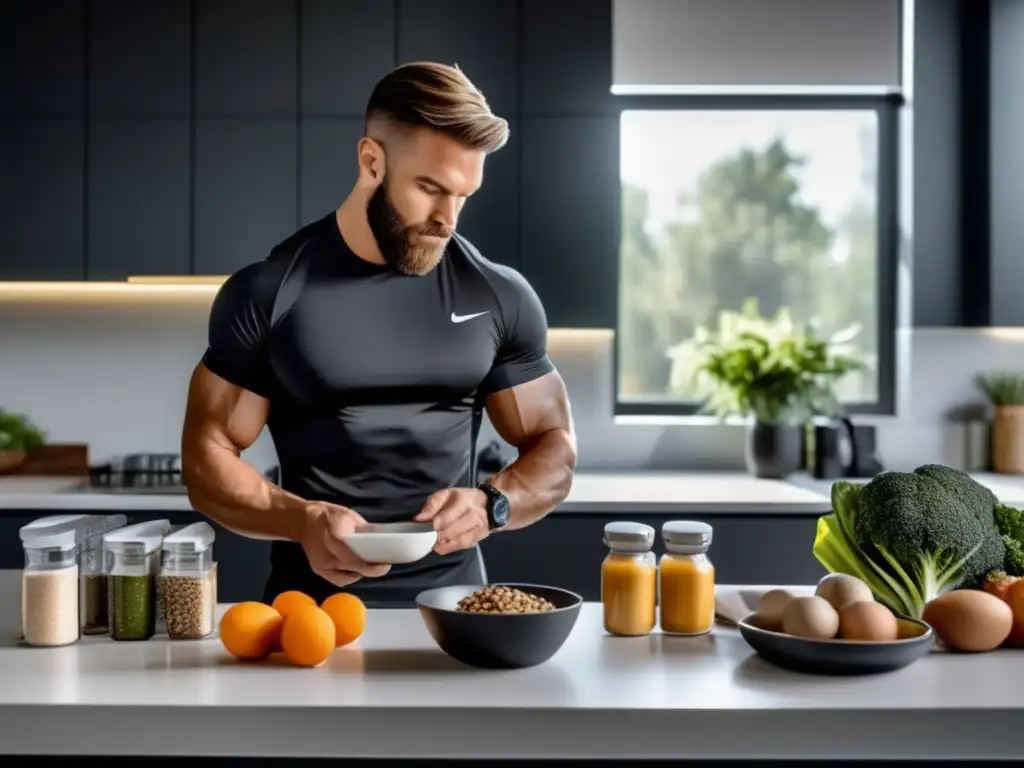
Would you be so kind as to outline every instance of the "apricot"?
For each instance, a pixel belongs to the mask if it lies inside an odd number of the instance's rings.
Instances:
[[[356,596],[349,593],[340,592],[326,598],[320,606],[331,618],[334,624],[336,633],[336,646],[341,647],[354,641],[360,637],[365,629],[367,621],[367,610],[365,604]]]
[[[330,615],[322,609],[315,606],[301,606],[295,609],[286,617],[281,631],[280,644],[281,649],[290,662],[299,666],[315,666],[326,660],[336,648],[336,632],[334,623]]]
[[[260,602],[249,601],[236,604],[227,610],[222,617],[219,626],[219,635],[224,648],[231,654],[239,659],[256,660],[265,658],[278,643],[285,617],[272,607]]]

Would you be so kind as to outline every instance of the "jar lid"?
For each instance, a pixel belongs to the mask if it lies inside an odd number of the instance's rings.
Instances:
[[[163,542],[163,548],[165,552],[173,551],[180,554],[186,554],[203,552],[213,545],[215,537],[215,532],[211,525],[203,520],[183,527],[164,537]]]
[[[37,519],[21,527],[19,531],[20,538],[25,549],[51,549],[64,550],[71,549],[85,540],[91,527],[102,521],[102,516],[87,514],[72,514],[70,515],[53,515]]]
[[[650,550],[653,545],[655,532],[651,526],[639,523],[626,521],[612,522],[605,525],[603,541],[612,551],[642,553]]]
[[[713,529],[709,524],[697,521],[670,521],[663,524],[662,529],[662,536],[667,551],[682,554],[699,554],[707,551],[711,544]]]
[[[148,554],[161,548],[164,536],[170,531],[170,521],[165,519],[140,523],[124,527],[105,533],[103,539],[104,546],[108,551],[121,552],[130,552],[134,554]]]

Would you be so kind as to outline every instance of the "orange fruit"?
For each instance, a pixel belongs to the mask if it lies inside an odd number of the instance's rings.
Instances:
[[[1024,646],[1024,579],[1015,581],[1005,592],[1003,598],[1010,607],[1013,614],[1013,625],[1005,645],[1019,647]]]
[[[316,607],[317,603],[313,598],[300,591],[295,590],[291,590],[280,593],[272,602],[272,607],[278,611],[282,616],[286,617],[292,613],[296,608],[304,606],[309,607]]]
[[[333,620],[325,611],[316,606],[300,606],[285,618],[281,633],[280,646],[289,661],[300,666],[315,666],[326,660],[335,649],[336,636]]]
[[[236,604],[226,611],[219,624],[219,635],[224,648],[231,654],[239,659],[253,660],[265,658],[277,644],[284,619],[278,611],[263,603],[250,601]]]
[[[364,603],[356,596],[349,593],[340,592],[326,598],[321,605],[322,609],[330,616],[335,626],[337,647],[341,647],[350,643],[359,638],[365,629],[367,618],[367,610]]]

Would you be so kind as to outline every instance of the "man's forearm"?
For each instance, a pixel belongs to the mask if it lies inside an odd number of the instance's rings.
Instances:
[[[273,485],[234,451],[214,444],[183,452],[182,460],[184,477],[190,502],[196,510],[233,532],[252,538],[296,541],[300,539],[308,505],[306,501]]]
[[[519,456],[511,465],[494,476],[489,481],[509,499],[511,511],[511,520],[502,530],[513,530],[525,527],[543,518],[567,497],[571,486],[576,463],[576,445],[574,436],[565,429],[554,429],[543,433],[526,446],[521,447]]]

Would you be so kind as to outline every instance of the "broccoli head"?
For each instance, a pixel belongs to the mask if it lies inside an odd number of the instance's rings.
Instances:
[[[994,511],[999,500],[992,491],[972,478],[965,472],[944,465],[926,464],[914,470],[915,474],[923,475],[934,480],[948,492],[957,497],[978,519],[985,527],[992,528],[994,523]]]
[[[1006,557],[1005,543],[996,530],[983,522],[984,494],[973,493],[969,486],[957,486],[959,478],[930,469],[922,472],[883,472],[862,488],[859,514],[856,523],[856,538],[865,551],[890,555],[905,572],[911,573],[923,568],[957,586],[980,585],[987,573],[1003,567]]]
[[[1002,538],[1006,549],[1006,560],[1004,569],[1010,576],[1024,576],[1024,511],[1003,504],[997,504],[995,512],[995,528]]]

